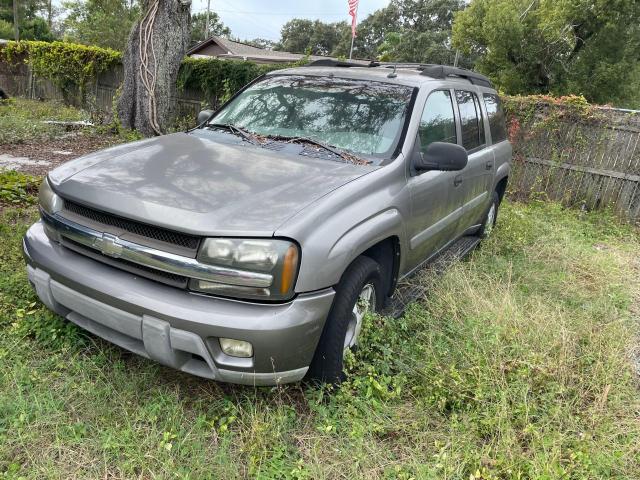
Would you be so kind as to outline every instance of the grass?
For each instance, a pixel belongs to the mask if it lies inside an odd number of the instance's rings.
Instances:
[[[101,136],[110,135],[114,136],[114,141],[132,141],[142,139],[141,135],[136,131],[124,129],[112,122],[107,124],[107,114],[95,112],[92,114],[82,109],[67,105],[61,102],[51,100],[43,101],[15,97],[7,100],[0,100],[0,145],[44,141],[55,139],[69,133],[67,127],[60,125],[43,123],[47,121],[64,121],[68,122],[81,121],[93,122],[94,126],[84,127],[79,132],[86,136]],[[195,127],[195,119],[190,116],[177,117],[168,128],[169,133],[183,131]]]
[[[0,101],[0,144],[19,143],[28,140],[45,140],[57,137],[66,132],[63,126],[42,123],[47,120],[58,121],[89,121],[89,115],[84,111],[53,101],[42,101],[17,98]]]
[[[364,347],[348,359],[350,380],[334,391],[297,385],[257,389],[217,384],[172,371],[87,335],[42,307],[26,282],[19,238],[36,215],[33,208],[7,208],[0,219],[0,478],[98,478],[263,479],[534,479],[640,478],[640,405],[634,351],[638,336],[640,249],[638,233],[606,214],[586,214],[543,203],[521,204],[506,202],[495,235],[466,261],[457,264],[438,280],[428,297],[412,305],[401,319],[370,317],[363,331]]]
[[[35,204],[37,196],[37,190],[41,180],[37,177],[12,170],[0,170],[0,209],[3,204],[17,205],[26,204]]]

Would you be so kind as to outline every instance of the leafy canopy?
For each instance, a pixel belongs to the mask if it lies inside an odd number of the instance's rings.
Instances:
[[[65,39],[77,43],[122,51],[125,47],[132,27],[140,14],[140,8],[137,1],[119,0],[69,0],[62,3],[68,14],[63,21],[63,27],[65,34]]]
[[[285,24],[282,28],[281,33],[281,41],[274,49],[296,53],[306,53],[314,55],[331,55],[344,36],[346,31],[351,32],[350,28],[346,22],[326,23],[316,20],[315,21],[304,19],[293,19]]]
[[[357,36],[354,42],[354,57],[364,59],[376,59],[405,62],[454,63],[455,53],[451,48],[451,31],[454,14],[464,6],[463,0],[392,0],[388,6],[376,11],[358,23]],[[327,23],[302,19],[294,19],[284,25],[281,32],[282,40],[276,49],[300,53],[345,57],[349,55],[351,44],[351,28],[347,22]]]
[[[29,40],[35,40],[52,41],[55,37],[51,30],[47,21],[41,14],[47,11],[48,6],[48,2],[44,0],[18,0],[18,22],[20,39]],[[13,10],[13,0],[0,0],[0,38],[7,39],[14,39]]]
[[[638,94],[637,74],[640,57],[640,2],[630,0],[472,0],[468,7],[456,15],[453,30],[453,44],[467,54],[479,56],[475,68],[491,77],[496,84],[506,92],[514,94],[547,93],[562,95],[571,93],[582,94],[590,101],[597,103],[625,103]]]
[[[191,14],[191,30],[190,45],[192,46],[207,39],[207,25],[206,12]],[[231,34],[231,30],[224,25],[218,14],[214,12],[210,12],[209,19],[209,36],[228,36]]]

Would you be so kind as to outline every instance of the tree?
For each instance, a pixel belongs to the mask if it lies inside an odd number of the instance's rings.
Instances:
[[[267,50],[274,50],[278,43],[272,40],[261,38],[256,38],[249,40],[245,40],[242,42],[255,47],[260,48]]]
[[[14,30],[19,30],[19,39],[32,40],[52,41],[56,38],[51,31],[47,22],[40,14],[48,9],[48,5],[46,0],[0,0],[0,38],[13,39],[15,35]],[[19,20],[15,26],[14,16]]]
[[[190,0],[144,0],[142,19],[137,22],[132,29],[124,55],[124,79],[121,95],[117,104],[118,117],[123,127],[134,128],[146,136],[159,135],[165,132],[172,119],[171,101],[175,96],[175,88],[178,72],[188,46],[190,37]]]
[[[207,32],[206,18],[207,16],[206,12],[202,12],[191,15],[191,36],[190,45],[192,46],[207,39],[206,31]],[[209,17],[209,36],[215,35],[216,36],[228,36],[231,34],[231,30],[224,25],[218,14],[214,12],[210,12]]]
[[[140,9],[137,1],[119,0],[72,0],[62,3],[68,13],[63,22],[63,28],[65,32],[65,38],[73,42],[109,48],[122,51],[127,43],[128,35],[133,25],[140,15]]]
[[[398,6],[395,2],[391,2],[391,4],[384,8],[376,11],[365,18],[357,27],[357,35],[354,41],[354,49],[353,54],[354,58],[373,59],[377,58],[378,54],[378,49],[385,40],[385,36],[393,32],[398,32],[403,28],[400,19],[400,12]],[[351,30],[350,27],[334,50],[333,54],[339,56],[349,56],[351,40]]]
[[[491,77],[498,86],[508,93],[526,93],[583,94],[590,101],[601,103],[612,101],[623,102],[631,94],[629,85],[640,61],[640,3],[635,0],[579,0],[574,2],[543,0],[473,0],[467,8],[456,16],[453,31],[454,44],[465,52],[479,56],[476,68]]]
[[[375,12],[367,17],[359,24],[354,45],[354,57],[359,58],[378,59],[387,61],[452,64],[456,54],[451,44],[451,32],[454,14],[465,6],[463,0],[392,0],[388,6]],[[350,30],[334,51],[334,55],[348,55],[351,40]],[[468,59],[464,59],[460,64],[469,65]]]
[[[278,50],[296,53],[310,53],[314,55],[327,55],[331,54],[344,35],[344,32],[348,30],[350,33],[350,28],[346,22],[325,23],[318,20],[294,19],[284,24],[281,31],[281,40],[275,49]]]

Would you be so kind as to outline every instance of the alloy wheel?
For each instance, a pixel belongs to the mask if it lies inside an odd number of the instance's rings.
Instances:
[[[358,339],[362,326],[363,320],[366,314],[374,310],[376,303],[376,294],[374,285],[371,283],[367,283],[362,289],[356,301],[352,311],[352,316],[347,327],[347,331],[345,337],[344,347],[345,351],[353,347],[357,344]]]

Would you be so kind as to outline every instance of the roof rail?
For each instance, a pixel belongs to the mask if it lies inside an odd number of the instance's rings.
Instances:
[[[410,63],[381,62],[371,61],[367,64],[350,61],[344,61],[328,58],[313,61],[304,65],[308,67],[367,67],[371,68],[378,67],[398,69],[413,69],[421,71],[421,75],[441,79],[453,76],[466,79],[472,84],[489,87],[494,87],[488,77],[470,70],[451,66],[432,64]]]
[[[489,79],[489,78],[481,74],[466,69],[450,66],[429,64],[429,65],[421,65],[421,75],[429,76],[433,78],[445,78],[449,76],[455,76],[469,80],[472,84],[490,87],[494,87]]]
[[[358,63],[351,61],[344,61],[329,58],[323,59],[315,60],[304,65],[304,66],[309,67],[376,67],[380,66],[380,62],[371,61],[367,64],[368,63]]]
[[[390,62],[381,62],[380,65],[385,68],[400,68],[413,69],[422,70],[427,64],[415,63]]]

